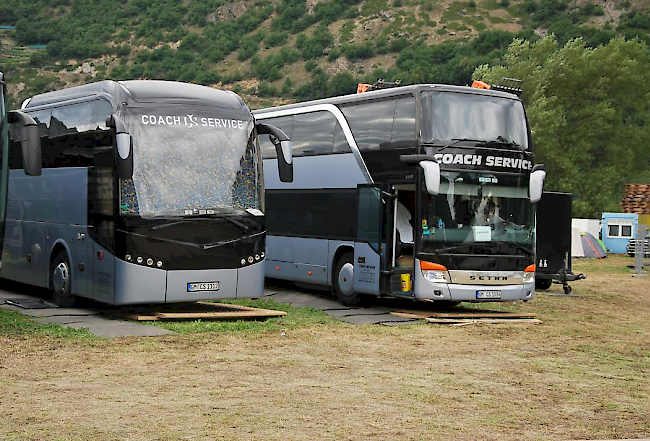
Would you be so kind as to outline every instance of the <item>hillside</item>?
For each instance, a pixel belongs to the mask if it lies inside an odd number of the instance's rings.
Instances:
[[[11,98],[14,106],[32,94],[102,79],[150,78],[185,81],[231,89],[241,94],[253,107],[353,92],[358,81],[373,82],[379,77],[404,83],[431,82],[467,84],[478,64],[498,64],[512,38],[534,40],[552,31],[561,43],[579,35],[595,47],[618,35],[648,39],[650,19],[642,4],[559,0],[468,0],[259,0],[227,2],[220,0],[102,0],[98,2],[87,0],[5,0],[0,7],[0,66],[11,79]]]

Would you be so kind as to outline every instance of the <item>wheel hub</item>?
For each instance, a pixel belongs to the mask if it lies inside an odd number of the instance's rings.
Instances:
[[[69,280],[69,269],[68,265],[64,262],[60,262],[55,268],[53,274],[53,278],[52,282],[54,291],[59,294],[63,294],[67,292],[68,288]]]
[[[352,263],[345,263],[341,268],[338,277],[338,284],[341,291],[344,295],[349,295],[353,293],[353,284],[354,268]]]

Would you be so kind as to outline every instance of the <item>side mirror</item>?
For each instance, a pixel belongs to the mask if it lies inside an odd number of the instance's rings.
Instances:
[[[427,188],[427,192],[432,195],[438,195],[440,190],[440,183],[441,177],[440,166],[438,162],[430,161],[431,160],[420,161],[419,165],[423,168],[424,172],[425,182]]]
[[[293,176],[292,149],[291,142],[286,134],[280,129],[270,124],[258,123],[256,126],[258,135],[266,134],[270,135],[270,138],[276,149],[278,161],[278,168],[280,180],[282,182],[293,182]]]
[[[18,125],[15,135],[17,141],[21,142],[23,169],[25,174],[31,176],[40,176],[42,171],[42,166],[41,147],[39,131],[37,122],[29,115],[21,111],[9,111],[9,123],[14,123]]]
[[[126,127],[122,119],[118,116],[114,114],[107,119],[106,124],[109,128],[115,128],[116,132],[116,149],[115,160],[117,177],[120,179],[131,179],[133,175],[133,143],[132,136],[127,132]]]
[[[546,172],[544,166],[541,164],[539,164],[534,166],[530,176],[529,185],[529,195],[531,203],[537,203],[541,199],[543,190],[544,181],[546,176]]]
[[[411,155],[400,155],[400,161],[405,164],[412,165],[420,165],[424,171],[424,175],[427,192],[432,195],[438,195],[440,190],[441,173],[439,164],[436,159],[432,156],[417,154]]]

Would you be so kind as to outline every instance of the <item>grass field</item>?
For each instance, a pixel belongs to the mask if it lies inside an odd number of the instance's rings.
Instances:
[[[197,321],[177,334],[152,338],[99,339],[81,331],[32,324],[20,315],[0,311],[0,432],[2,440],[167,440],[190,439],[329,440],[442,439],[545,440],[644,438],[650,436],[650,278],[630,275],[631,258],[611,256],[604,260],[574,260],[574,271],[586,274],[588,279],[572,283],[574,296],[564,296],[559,286],[538,295],[533,302],[502,305],[501,309],[536,313],[543,324],[481,324],[458,327],[426,324],[397,327],[349,325],[329,318],[321,312],[287,307],[288,316],[256,324],[235,323],[216,325]]]

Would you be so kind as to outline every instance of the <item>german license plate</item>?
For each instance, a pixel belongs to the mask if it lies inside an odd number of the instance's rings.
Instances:
[[[219,282],[217,281],[215,282],[203,282],[187,283],[187,292],[211,291],[219,291]]]
[[[500,299],[501,297],[501,291],[497,290],[480,290],[476,292],[476,298],[479,299]]]

